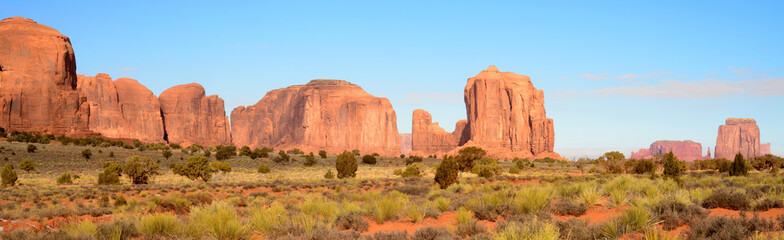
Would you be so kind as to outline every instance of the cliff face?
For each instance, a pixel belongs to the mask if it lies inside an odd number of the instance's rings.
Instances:
[[[760,132],[755,120],[748,118],[728,118],[725,122],[726,124],[719,127],[715,151],[715,157],[720,158],[733,159],[736,154],[740,153],[746,158],[761,156],[762,152],[760,146]]]
[[[336,153],[346,150],[358,149],[363,153],[377,153],[390,156],[400,155],[400,140],[397,129],[396,115],[388,99],[371,96],[358,86],[342,80],[314,80],[304,85],[297,85],[270,91],[255,105],[235,108],[231,113],[232,135],[237,146],[247,145],[254,147],[270,146],[279,149],[299,148],[307,152],[321,150]]]
[[[229,123],[224,110],[224,101],[216,95],[206,96],[204,88],[200,84],[194,83],[171,87],[160,94],[159,99],[168,141],[174,143],[179,143],[185,145],[196,144],[209,146],[216,145],[232,145],[232,139]]]
[[[459,146],[462,140],[468,137],[464,135],[467,122],[464,120],[459,121],[456,125],[454,132],[450,133],[441,128],[438,123],[432,123],[432,117],[426,110],[418,109],[413,111],[412,134],[412,153],[416,155],[422,155],[443,154]]]
[[[691,161],[711,158],[708,156],[702,156],[702,148],[701,144],[690,140],[680,141],[674,141],[663,140],[652,143],[648,149],[642,149],[638,152],[633,152],[629,159],[643,159],[652,158],[654,154],[667,153],[672,151],[675,156],[684,161]]]
[[[134,79],[122,78],[113,81],[109,75],[102,73],[93,77],[78,75],[78,90],[85,95],[90,108],[89,129],[106,137],[113,138],[136,139],[146,142],[164,142],[164,130],[160,107],[158,99],[151,91]]]
[[[474,77],[468,79],[464,92],[467,116],[468,138],[474,144],[492,149],[498,149],[510,154],[522,157],[531,157],[544,154],[552,156],[554,147],[554,131],[553,120],[546,117],[543,91],[535,88],[529,77],[510,72],[500,72],[495,66],[491,66]]]
[[[77,83],[75,57],[69,38],[49,27],[39,24],[29,19],[18,17],[11,17],[0,21],[0,81],[0,126],[8,130],[14,130],[64,135],[89,135],[88,124],[89,107],[84,96],[76,90]]]

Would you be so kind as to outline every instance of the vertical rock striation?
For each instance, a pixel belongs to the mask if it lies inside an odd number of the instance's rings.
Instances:
[[[307,152],[312,151],[325,150],[332,153],[337,153],[346,150],[358,149],[363,153],[377,153],[389,156],[396,156],[400,154],[400,139],[398,134],[395,111],[388,99],[373,96],[364,91],[361,87],[342,80],[313,80],[304,85],[296,85],[268,92],[256,105],[235,108],[231,113],[232,131],[235,144],[239,146],[247,145],[254,147],[268,146],[285,149],[299,148]]]
[[[89,123],[89,129],[106,137],[112,138],[135,139],[145,142],[164,142],[164,129],[159,100],[151,91],[134,79],[126,78],[121,78],[113,81],[109,75],[104,73],[100,73],[93,77],[78,75],[78,90],[85,95],[90,108]]]
[[[725,122],[726,124],[719,127],[715,150],[715,157],[720,158],[733,159],[736,154],[740,153],[746,158],[750,158],[761,155],[760,142],[760,132],[755,120],[750,118],[727,118]]]
[[[224,101],[216,95],[206,96],[204,88],[199,84],[195,83],[173,86],[161,93],[159,99],[168,141],[174,143],[179,143],[185,145],[196,144],[209,146],[216,145],[228,145],[232,144],[232,140],[229,123],[224,108]]]

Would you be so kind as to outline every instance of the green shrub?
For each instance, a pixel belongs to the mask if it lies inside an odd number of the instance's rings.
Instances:
[[[499,226],[494,239],[499,240],[520,240],[525,239],[548,240],[557,240],[560,236],[559,229],[554,224],[534,218],[534,219],[524,222],[512,221]]]
[[[312,152],[310,154],[306,155],[305,156],[305,160],[303,164],[305,166],[313,166],[317,164],[318,162]]]
[[[291,157],[287,154],[286,153],[285,151],[281,150],[278,152],[278,156],[277,156],[272,159],[273,161],[274,162],[279,163],[286,162],[290,161]]]
[[[391,194],[385,196],[378,199],[372,200],[371,205],[372,212],[375,219],[377,223],[381,224],[388,220],[393,220],[397,218],[399,213],[402,212],[404,206],[406,206],[407,200],[406,196],[402,196],[395,194]]]
[[[733,161],[730,169],[729,170],[729,175],[732,176],[744,176],[747,174],[748,170],[746,165],[745,160],[742,154],[738,153],[735,157],[734,161]]]
[[[684,203],[672,198],[664,198],[650,206],[655,220],[662,223],[662,228],[669,231],[686,224],[691,224],[694,220],[703,218],[707,216],[708,212],[700,207],[695,205],[688,206]]]
[[[177,236],[182,232],[183,228],[182,224],[177,217],[171,214],[163,213],[153,213],[155,214],[143,215],[139,221],[139,229],[142,234],[148,239],[173,238]]]
[[[653,173],[655,173],[656,169],[656,165],[652,159],[630,159],[630,160],[626,162],[627,172],[638,174]]]
[[[13,166],[9,163],[7,163],[0,174],[0,178],[2,179],[2,187],[13,186],[16,184],[18,178]]]
[[[647,227],[651,226],[653,223],[651,219],[650,213],[644,208],[640,207],[631,207],[625,211],[618,219],[619,223],[623,226],[626,232],[638,232],[642,230]]]
[[[334,174],[331,170],[331,169],[327,171],[324,176],[325,179],[332,179],[334,178]]]
[[[123,195],[120,195],[116,197],[114,202],[114,206],[122,206],[127,205],[127,201]]]
[[[703,201],[702,206],[705,208],[725,208],[735,210],[748,210],[751,205],[750,197],[747,195],[743,189],[733,188],[721,188],[714,190],[712,194]]]
[[[187,162],[185,166],[177,164],[172,165],[172,169],[175,174],[179,175],[184,176],[192,180],[200,179],[206,182],[210,180],[212,175],[216,170],[210,166],[208,158],[204,156],[194,155],[188,157]]]
[[[67,173],[65,173],[63,174],[57,178],[56,182],[59,184],[73,184],[73,182],[71,174]]]
[[[416,156],[412,155],[405,159],[406,166],[417,162],[422,162],[423,160],[423,158],[419,156]]]
[[[450,203],[450,199],[441,196],[437,198],[436,198],[433,203],[434,203],[435,207],[442,212],[445,212],[449,210]]]
[[[162,156],[166,159],[168,160],[173,154],[172,153],[169,149],[164,149],[162,152]]]
[[[92,151],[89,149],[85,149],[81,152],[81,156],[86,159],[90,159],[90,158],[92,155]]]
[[[251,156],[252,152],[249,146],[245,145],[247,146],[243,146],[239,151],[238,156]]]
[[[217,160],[226,160],[232,157],[237,155],[237,151],[235,146],[225,146],[219,145],[215,147],[216,149],[216,154],[215,156]]]
[[[336,219],[335,223],[337,230],[353,230],[357,232],[364,232],[368,230],[369,226],[368,221],[364,219],[361,215],[354,213],[352,214],[342,215]]]
[[[423,171],[425,167],[422,163],[415,163],[410,165],[406,166],[405,170],[402,171],[400,175],[401,177],[408,178],[421,177]]]
[[[126,174],[133,184],[147,184],[154,175],[160,175],[159,166],[151,158],[135,155],[127,158],[127,162],[123,166],[122,172]]]
[[[586,203],[582,202],[573,202],[565,198],[558,200],[554,205],[555,210],[562,215],[566,215],[579,216],[583,215],[587,211],[589,207]]]
[[[257,170],[258,173],[269,173],[271,170],[267,165],[262,163],[263,164],[260,164]]]
[[[187,229],[188,235],[197,239],[201,238],[224,239],[245,239],[250,231],[242,224],[234,207],[225,202],[213,202],[211,205],[193,208],[190,213],[190,220]]]
[[[287,151],[286,153],[298,155],[300,155],[304,154],[304,152],[297,148],[293,148],[293,149]]]
[[[617,151],[612,151],[606,153],[597,160],[597,164],[607,172],[615,174],[623,173],[626,160],[624,155]]]
[[[370,155],[366,155],[362,157],[362,161],[363,163],[372,165],[376,164],[377,161],[375,156]]]
[[[98,233],[98,229],[96,225],[92,221],[88,220],[84,220],[74,224],[70,224],[66,225],[63,229],[71,238],[78,239],[94,239]]]
[[[529,214],[533,213],[537,213],[542,210],[549,206],[552,195],[552,188],[549,186],[542,186],[540,187],[524,187],[518,191],[514,198],[513,203],[514,211],[518,213]]]
[[[320,150],[318,154],[319,154],[319,155],[323,160],[323,158],[327,158],[327,152],[323,150]]]
[[[336,162],[337,177],[340,179],[351,177],[355,177],[357,169],[357,161],[353,153],[345,151],[337,157]]]
[[[27,159],[24,159],[19,165],[20,169],[25,170],[23,171],[29,172],[33,171],[36,169],[36,165],[31,160]]]
[[[210,162],[209,164],[211,168],[217,171],[220,171],[225,173],[230,172],[232,171],[232,167],[229,163],[220,161],[216,161],[214,162]]]
[[[405,211],[406,215],[410,218],[413,223],[417,223],[418,222],[424,218],[424,213],[422,209],[418,205],[414,204],[410,204],[406,207]]]
[[[435,182],[438,183],[441,189],[445,189],[449,186],[457,182],[459,167],[458,163],[454,159],[453,157],[447,156],[441,162],[438,166],[436,170],[435,178]]]
[[[353,153],[354,156],[360,156],[360,150],[358,149],[354,149],[350,152]]]
[[[502,169],[498,164],[497,160],[489,158],[482,158],[471,170],[471,172],[485,178],[490,178],[496,175],[501,175]]]
[[[509,169],[509,173],[512,174],[519,174],[521,173],[521,169],[516,166],[513,166]]]
[[[269,153],[272,152],[272,149],[264,147],[265,148],[260,149],[256,148],[252,151],[250,155],[249,155],[251,159],[264,158],[265,158],[269,157]]]
[[[481,159],[486,155],[486,151],[481,148],[475,147],[465,147],[467,148],[460,149],[458,153],[459,155],[455,157],[459,167],[459,170],[465,172],[472,170],[474,167],[474,161]]]
[[[38,149],[37,148],[36,146],[32,144],[28,144],[27,148],[27,152],[30,153],[36,153],[34,152]]]
[[[249,221],[254,230],[262,234],[271,234],[280,231],[285,227],[288,222],[289,218],[288,212],[283,205],[277,203],[273,203],[267,208],[258,207],[254,208],[251,212]]]
[[[122,167],[118,164],[112,163],[105,164],[103,173],[100,173],[98,177],[98,185],[115,185],[120,184],[120,177],[122,174]]]
[[[169,144],[170,148],[174,149],[178,149],[182,148],[180,144],[175,143],[171,143]]]

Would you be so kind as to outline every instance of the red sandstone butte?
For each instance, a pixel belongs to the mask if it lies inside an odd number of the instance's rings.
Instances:
[[[701,144],[690,140],[681,141],[661,140],[652,143],[648,149],[641,149],[637,152],[632,152],[630,159],[647,159],[652,158],[654,154],[667,153],[671,151],[679,160],[688,161],[700,160],[709,158],[709,156],[702,156],[702,148]]]
[[[529,77],[511,72],[500,72],[496,67],[492,65],[474,77],[469,78],[464,90],[464,98],[467,112],[468,138],[473,144],[485,148],[491,156],[495,154],[502,158],[515,157],[553,157],[562,158],[554,152],[554,131],[553,120],[546,117],[543,91],[535,88]]]
[[[462,120],[456,123],[455,131],[451,133],[446,131],[436,123],[432,122],[432,116],[427,111],[420,109],[413,110],[412,131],[412,154],[427,156],[434,154],[440,155],[454,149],[460,145],[462,139],[467,138],[464,134],[465,127],[467,123],[466,120]]]
[[[719,126],[718,134],[716,142],[715,155],[716,158],[734,159],[734,157],[737,153],[741,153],[746,158],[750,158],[763,155],[760,146],[760,131],[754,119],[748,118],[727,118],[725,122],[727,124]]]
[[[136,139],[145,142],[162,142],[164,138],[164,129],[159,100],[151,91],[134,79],[126,78],[120,78],[113,81],[109,75],[104,73],[100,73],[93,77],[78,74],[78,90],[86,96],[90,107],[89,129],[106,137],[113,138]]]
[[[232,140],[230,129],[229,122],[226,116],[223,99],[216,95],[206,96],[204,88],[200,84],[194,83],[190,83],[169,88],[160,94],[159,99],[168,141],[172,143],[179,143],[185,145],[196,144],[209,146],[218,145],[232,145]]]
[[[395,111],[388,99],[373,96],[364,91],[360,86],[341,80],[313,80],[304,85],[296,85],[270,91],[256,105],[236,107],[231,113],[232,135],[237,146],[270,147],[277,149],[299,148],[306,152],[322,150],[333,153],[337,153],[347,150],[358,149],[364,154],[377,153],[388,156],[398,156],[401,151]]]
[[[11,17],[0,21],[0,81],[0,126],[8,130],[14,130],[72,136],[89,134],[88,125],[89,107],[84,96],[76,90],[77,82],[75,57],[69,38],[52,28],[39,24],[32,20],[20,17]]]

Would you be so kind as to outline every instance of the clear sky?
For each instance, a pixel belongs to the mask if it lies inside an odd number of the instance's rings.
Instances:
[[[545,92],[547,115],[555,120],[556,151],[567,157],[596,156],[606,151],[619,150],[628,155],[632,150],[648,147],[652,141],[690,139],[703,144],[703,151],[714,148],[718,127],[728,117],[755,117],[761,130],[762,143],[771,142],[773,154],[784,155],[784,18],[782,1],[602,1],[600,5],[591,1],[558,2],[548,1],[396,1],[0,1],[0,17],[23,16],[49,26],[70,37],[76,54],[78,74],[109,73],[113,78],[132,77],[151,89],[156,95],[171,86],[193,82],[201,83],[209,94],[216,94],[225,99],[227,115],[235,106],[255,104],[267,91],[320,78],[342,79],[358,84],[371,94],[388,98],[397,112],[399,132],[410,133],[412,110],[423,107],[448,131],[453,130],[455,122],[466,117],[462,96],[466,80],[493,64],[500,69],[530,76],[535,86]]]

